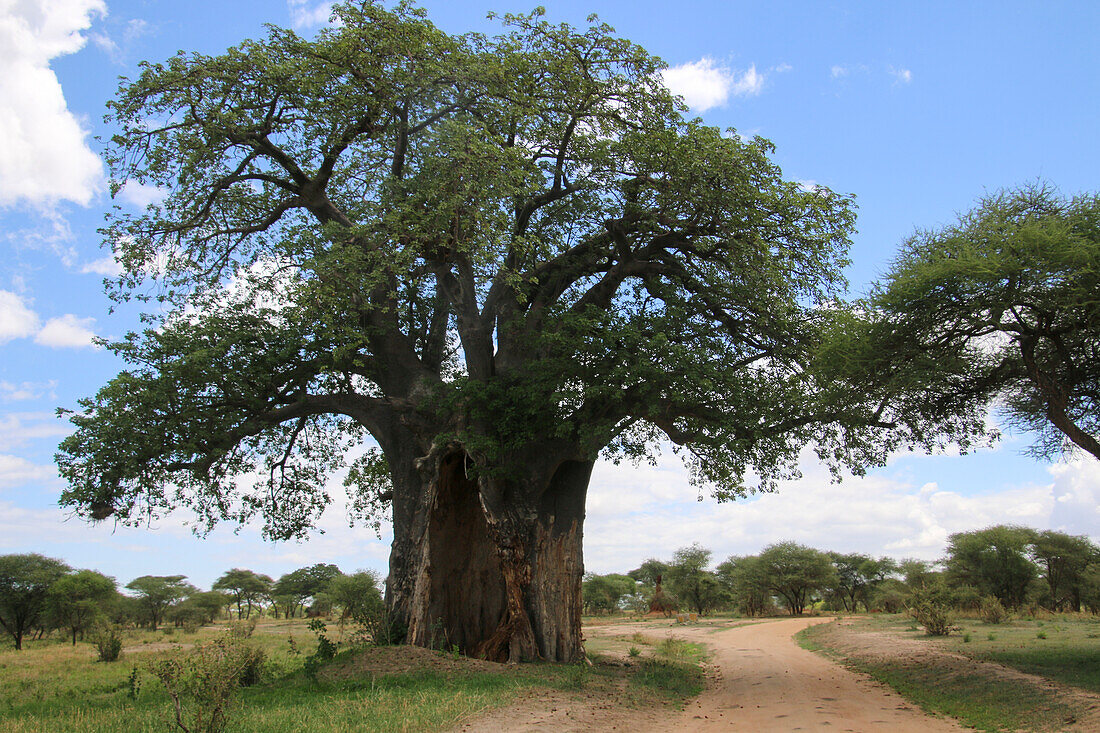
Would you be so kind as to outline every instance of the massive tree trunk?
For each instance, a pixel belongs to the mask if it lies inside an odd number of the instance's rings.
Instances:
[[[386,598],[393,615],[407,627],[407,641],[420,646],[456,647],[467,654],[497,661],[547,660],[569,662],[580,660],[584,654],[580,631],[583,518],[592,461],[545,459],[554,453],[548,446],[541,460],[533,462],[526,475],[504,479],[483,473],[475,477],[473,461],[460,446],[452,445],[433,451],[410,466],[388,454],[394,481],[394,538]]]

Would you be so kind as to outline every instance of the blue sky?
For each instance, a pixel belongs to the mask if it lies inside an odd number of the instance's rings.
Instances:
[[[985,192],[1042,178],[1070,193],[1096,189],[1100,160],[1100,70],[1094,45],[1100,4],[997,2],[611,2],[545,2],[550,19],[582,24],[592,12],[670,64],[666,80],[707,123],[770,138],[787,177],[856,195],[860,214],[849,277],[856,294],[887,267],[899,242],[916,228],[945,225]],[[191,536],[185,512],[144,529],[114,529],[68,520],[56,503],[61,486],[51,456],[67,427],[52,412],[92,393],[120,369],[116,358],[90,345],[92,335],[115,337],[136,325],[132,310],[110,314],[100,281],[111,269],[95,231],[109,205],[95,136],[111,134],[100,121],[120,75],[133,74],[140,59],[160,60],[180,49],[215,54],[274,23],[312,34],[328,15],[314,0],[190,0],[0,0],[0,309],[0,553],[36,551],[114,575],[123,583],[141,574],[185,574],[204,587],[229,567],[244,566],[276,576],[312,561],[336,562],[345,570],[385,567],[388,545],[364,528],[349,529],[339,504],[325,514],[320,532],[306,544],[266,544],[254,528],[220,528],[204,541]],[[1100,537],[1100,466],[1090,458],[1047,465],[1020,455],[1028,436],[1011,436],[995,449],[968,456],[897,456],[885,469],[835,485],[814,461],[805,460],[805,478],[769,495],[720,506],[691,488],[675,460],[661,460],[656,467],[598,465],[591,490],[586,535],[586,566],[597,572],[622,571],[696,541],[714,550],[716,557],[755,552],[769,542],[791,539],[827,549],[935,559],[950,533],[1009,521]],[[531,7],[486,0],[424,1],[431,19],[447,31],[492,30],[486,11],[525,12]],[[151,192],[129,189],[116,204],[140,207]]]

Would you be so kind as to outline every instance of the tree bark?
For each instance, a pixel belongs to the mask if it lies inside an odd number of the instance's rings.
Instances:
[[[392,616],[407,627],[407,642],[420,646],[455,648],[469,655],[497,661],[515,662],[538,659],[573,663],[585,654],[580,633],[583,525],[585,500],[593,463],[584,460],[533,461],[529,475],[504,480],[474,475],[473,462],[459,445],[437,448],[419,460],[415,473],[388,454],[394,482],[394,536],[386,599]]]

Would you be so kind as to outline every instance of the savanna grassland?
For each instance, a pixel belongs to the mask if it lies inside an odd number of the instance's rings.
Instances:
[[[229,706],[230,731],[268,733],[273,730],[358,731],[441,731],[521,697],[556,695],[619,708],[675,707],[702,689],[701,654],[691,647],[638,643],[639,653],[629,655],[608,649],[591,654],[592,664],[575,665],[553,664],[503,665],[468,659],[451,650],[351,645],[352,629],[329,623],[323,634],[338,645],[335,657],[309,669],[319,641],[303,620],[278,621],[264,619],[243,643],[262,651],[265,660],[258,681],[235,691]],[[121,658],[113,663],[97,662],[94,647],[82,642],[74,646],[56,639],[27,642],[23,651],[0,648],[0,733],[92,731],[117,732],[163,731],[174,726],[174,711],[165,687],[155,674],[156,664],[170,658],[186,658],[197,647],[228,636],[226,623],[188,633],[175,629],[127,632]],[[193,729],[195,697],[182,697],[184,720]]]
[[[1001,731],[1023,730],[1052,731],[1087,729],[1100,721],[1100,617],[1092,615],[1039,613],[994,624],[963,616],[954,618],[950,635],[931,637],[910,618],[902,614],[847,617],[838,623],[814,626],[799,634],[802,645],[825,654],[851,668],[869,674],[929,711],[949,715],[978,730]]]

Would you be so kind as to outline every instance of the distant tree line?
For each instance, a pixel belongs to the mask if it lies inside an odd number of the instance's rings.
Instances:
[[[624,574],[586,574],[582,586],[583,611],[592,615],[631,610],[638,613],[688,611],[704,615],[715,612],[733,612],[748,616],[762,616],[785,612],[795,616],[810,609],[845,612],[899,612],[905,610],[916,592],[934,592],[937,598],[956,608],[974,610],[992,598],[1009,610],[1087,611],[1100,614],[1100,548],[1087,537],[1015,526],[1001,525],[950,535],[945,557],[935,562],[824,551],[789,541],[768,545],[757,555],[733,556],[713,566],[713,553],[697,544],[677,550],[668,562],[653,558]]]
[[[64,634],[74,645],[95,629],[106,625],[155,629],[165,624],[191,629],[233,617],[246,619],[258,614],[281,618],[321,616],[361,617],[368,612],[383,607],[379,578],[372,570],[345,574],[334,564],[317,564],[291,571],[277,579],[239,567],[227,571],[214,582],[210,590],[200,590],[183,575],[139,576],[120,589],[115,579],[91,569],[74,570],[63,561],[34,553],[0,555],[0,627],[20,650],[25,639],[40,639],[53,634]]]

